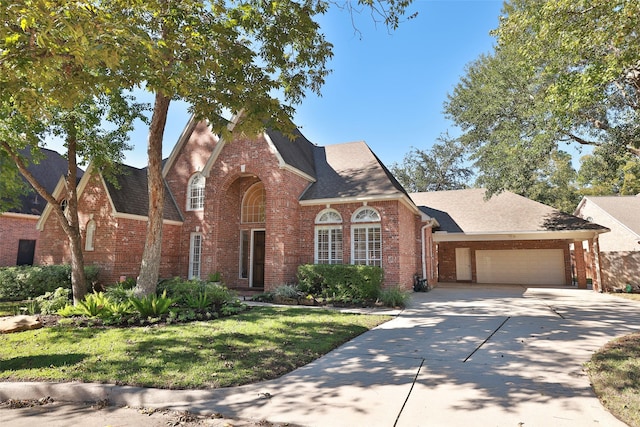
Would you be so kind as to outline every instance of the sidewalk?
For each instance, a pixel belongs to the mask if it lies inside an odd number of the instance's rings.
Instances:
[[[228,418],[256,423],[266,419],[274,423],[309,426],[469,426],[484,425],[513,427],[521,423],[525,426],[624,426],[602,407],[590,388],[589,380],[582,368],[592,353],[612,338],[640,329],[640,305],[611,296],[575,289],[526,288],[511,286],[483,286],[447,287],[443,286],[425,294],[415,294],[411,306],[396,318],[360,336],[321,358],[276,380],[234,388],[197,391],[162,390],[89,384],[0,383],[0,399],[12,398],[25,399],[50,396],[57,401],[109,401],[110,405],[181,410],[205,415],[219,413]],[[14,410],[0,410],[0,424],[12,426],[27,425],[6,417]],[[84,414],[79,424],[88,425]],[[231,420],[229,425],[244,425]]]

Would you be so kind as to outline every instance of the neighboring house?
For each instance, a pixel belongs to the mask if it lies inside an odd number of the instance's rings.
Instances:
[[[436,220],[441,226],[434,229],[433,239],[437,249],[440,282],[504,283],[523,284],[569,285],[576,276],[579,287],[586,287],[585,256],[581,253],[576,255],[576,266],[572,266],[571,250],[573,245],[577,245],[580,252],[584,241],[592,241],[601,233],[608,232],[607,228],[561,212],[553,208],[507,191],[500,193],[486,200],[484,188],[410,194],[412,198],[424,213]]]
[[[278,132],[269,130],[254,138],[241,138],[228,143],[217,138],[206,125],[191,120],[164,165],[163,174],[169,191],[165,206],[165,225],[163,232],[162,278],[177,275],[190,278],[206,278],[209,274],[220,271],[227,286],[239,289],[267,289],[296,281],[297,266],[307,263],[345,263],[375,265],[384,267],[386,284],[400,284],[407,288],[411,286],[414,274],[436,270],[422,265],[422,253],[429,238],[432,221],[423,215],[400,185],[364,142],[359,142],[320,147],[314,145],[298,132],[293,141]],[[102,268],[101,279],[109,284],[123,276],[137,277],[145,237],[146,217],[146,193],[145,170],[130,169],[116,190],[90,167],[79,186],[80,221],[85,243],[85,261],[98,263]],[[39,263],[58,263],[69,261],[64,240],[53,216],[45,213],[38,224],[45,244],[39,245],[36,256]],[[139,209],[131,208],[134,201]]]
[[[29,189],[28,193],[21,197],[21,207],[0,214],[0,266],[32,265],[34,261],[34,255],[40,235],[36,228],[36,224],[47,204],[45,200],[22,178]],[[31,172],[39,183],[49,192],[53,192],[61,177],[66,175],[68,168],[68,162],[64,157],[52,150],[41,148],[40,150],[44,156],[37,164],[33,163],[29,164],[27,169]],[[26,150],[21,153],[30,159],[30,153]],[[78,170],[78,177],[82,176],[83,170]]]
[[[606,229],[507,192],[485,202],[483,189],[409,195],[363,141],[318,147],[296,131],[294,141],[272,129],[254,137],[241,137],[229,142],[217,138],[205,123],[190,120],[163,168],[166,190],[161,277],[204,278],[219,271],[228,286],[239,290],[267,290],[296,281],[297,266],[309,263],[380,265],[384,270],[385,286],[400,285],[409,290],[417,273],[430,281],[466,281],[482,283],[530,283],[568,285],[572,283],[569,248],[572,243],[590,240]],[[108,183],[90,166],[79,186],[79,213],[85,248],[85,262],[100,264],[104,284],[138,275],[146,231],[146,169],[128,168],[116,187]],[[43,242],[35,253],[38,263],[58,263],[68,261],[64,240],[53,216],[45,212],[39,222]],[[583,253],[576,264],[579,286],[587,286]],[[505,273],[505,259],[521,263],[529,275],[512,269]]]
[[[623,288],[628,284],[640,286],[640,195],[634,196],[592,196],[584,197],[578,205],[574,214],[583,218],[607,226],[611,232],[601,236],[598,241],[600,254],[600,262],[602,273],[602,281],[607,289]]]

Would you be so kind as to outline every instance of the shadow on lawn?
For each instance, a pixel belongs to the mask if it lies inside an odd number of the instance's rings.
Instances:
[[[79,363],[85,360],[90,355],[81,353],[72,353],[70,354],[49,354],[43,355],[11,358],[2,361],[2,367],[5,371],[29,369],[52,368],[57,368],[68,367]]]

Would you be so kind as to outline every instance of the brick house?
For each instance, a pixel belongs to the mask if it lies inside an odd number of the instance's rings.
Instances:
[[[215,137],[205,123],[191,120],[162,168],[168,191],[165,206],[161,277],[205,278],[211,273],[220,272],[227,286],[239,289],[269,289],[282,284],[294,282],[297,268],[300,264],[317,262],[379,265],[385,270],[385,284],[411,287],[414,274],[431,274],[431,280],[435,280],[435,268],[424,266],[422,253],[430,240],[432,221],[419,210],[406,192],[364,142],[358,142],[321,147],[314,145],[298,132],[293,141],[278,131],[268,130],[254,138],[241,138],[228,142]],[[85,246],[85,262],[101,266],[101,280],[108,284],[138,274],[145,234],[147,201],[146,188],[146,170],[127,167],[125,173],[118,177],[118,186],[107,183],[90,165],[79,185],[79,215]],[[61,263],[68,260],[66,244],[53,216],[45,212],[38,223],[43,243],[35,253],[39,264]]]
[[[601,279],[604,287],[609,290],[625,288],[627,284],[640,286],[640,214],[640,195],[634,196],[592,196],[584,197],[578,205],[574,214],[582,218],[605,225],[612,231],[602,236],[599,240],[599,248],[601,271]]]
[[[538,263],[553,263],[554,284],[572,284],[571,263],[567,261],[570,243],[593,238],[603,228],[523,198],[503,204],[504,194],[482,204],[484,190],[466,190],[446,199],[442,205],[431,195],[448,192],[408,194],[389,171],[364,142],[353,142],[322,147],[314,145],[297,131],[293,141],[278,131],[268,130],[254,137],[241,137],[229,142],[219,139],[206,124],[191,119],[163,166],[166,191],[161,277],[207,278],[209,274],[220,272],[227,286],[241,290],[269,290],[279,285],[294,282],[298,265],[309,263],[336,263],[378,265],[384,269],[385,286],[399,285],[410,290],[415,274],[420,274],[432,283],[439,281],[467,281],[487,284],[487,280],[518,282],[523,276],[485,276],[482,264],[500,257],[496,250],[507,249],[514,255],[536,255]],[[102,281],[108,285],[121,277],[137,277],[145,236],[147,200],[146,187],[146,169],[127,168],[114,187],[90,166],[79,185],[79,203],[86,262],[100,264]],[[44,212],[38,224],[42,234],[36,257],[38,263],[60,263],[68,259],[61,233],[52,216]],[[459,214],[493,219],[493,227],[480,235],[476,229],[457,229],[449,227],[464,222]],[[543,228],[527,230],[508,227],[501,215],[529,219],[520,225],[526,228],[543,221]],[[467,253],[470,276],[462,275],[463,260],[454,255]],[[586,286],[580,272],[585,270],[583,261],[578,267],[578,282]],[[477,261],[487,254],[489,261]],[[561,276],[557,266],[562,260]]]
[[[20,207],[0,214],[0,267],[20,265],[33,265],[35,253],[40,235],[35,227],[47,203],[29,184],[23,177],[23,182],[28,186],[28,192],[20,198]],[[27,169],[48,192],[53,192],[61,177],[66,175],[68,167],[67,160],[55,151],[42,148],[41,152],[44,157],[37,163],[30,162],[31,156],[29,150],[20,151],[29,161]],[[78,177],[82,177],[83,171],[78,169]]]

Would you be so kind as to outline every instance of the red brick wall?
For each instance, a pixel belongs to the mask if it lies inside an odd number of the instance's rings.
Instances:
[[[471,248],[472,280],[475,283],[477,279],[476,273],[475,250],[482,250],[528,249],[563,249],[565,254],[565,283],[571,283],[571,260],[569,246],[569,242],[561,240],[522,240],[518,241],[494,241],[462,242],[442,242],[438,243],[438,266],[439,270],[438,277],[438,281],[443,282],[456,282],[456,263],[455,252],[456,248]]]
[[[146,233],[146,218],[136,219],[115,217],[100,176],[93,174],[79,198],[79,219],[83,243],[83,249],[85,265],[98,265],[100,269],[99,282],[105,285],[116,283],[121,276],[138,277]],[[54,215],[50,214],[47,218],[36,249],[36,262],[42,265],[70,263],[70,255],[67,238]],[[163,246],[160,276],[167,277],[178,275],[176,258],[179,251],[180,226],[165,224],[163,228]],[[86,225],[92,219],[96,224],[93,252],[84,250],[86,239]]]
[[[367,206],[374,208],[380,213],[381,219],[382,243],[382,266],[384,270],[384,286],[392,286],[399,285],[406,289],[410,289],[413,283],[413,275],[421,270],[420,263],[419,217],[398,201],[369,202]],[[326,208],[326,204],[315,206],[304,206],[301,211],[300,222],[301,233],[299,250],[301,264],[314,262],[315,217]],[[339,212],[342,217],[343,239],[343,263],[347,264],[351,263],[351,217],[355,211],[363,207],[363,203],[330,204],[331,208]]]
[[[19,240],[38,240],[40,234],[36,228],[36,224],[40,216],[14,216],[10,214],[0,214],[0,267],[7,266],[16,266]],[[36,242],[36,251],[39,244],[39,242]]]

